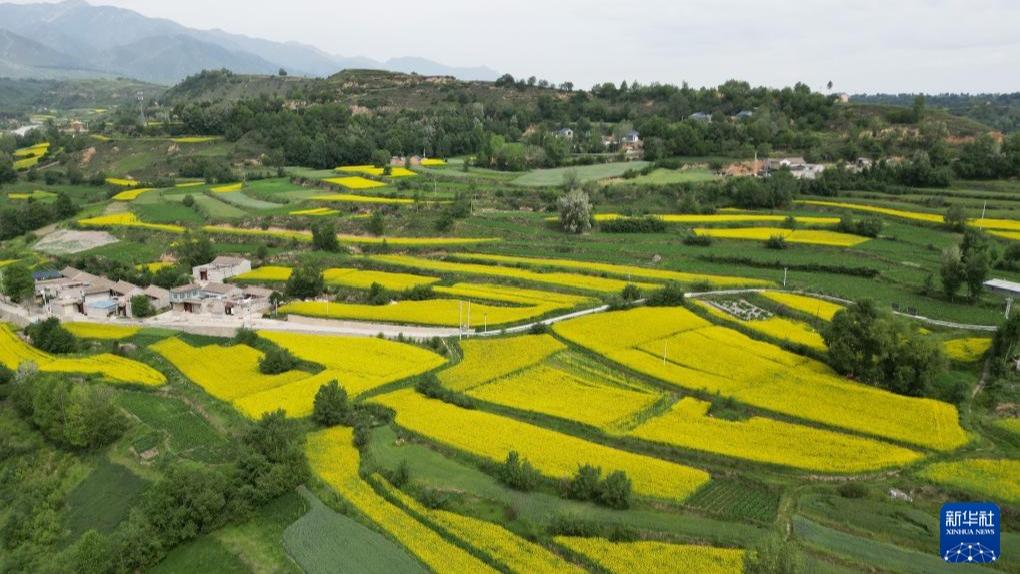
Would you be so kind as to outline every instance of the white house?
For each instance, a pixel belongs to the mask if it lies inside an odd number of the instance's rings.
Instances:
[[[212,282],[202,284],[193,283],[172,289],[169,293],[169,299],[174,311],[186,313],[241,316],[246,313],[260,313],[269,308],[272,291],[256,287],[241,288],[235,285]]]
[[[251,261],[244,258],[229,256],[218,256],[210,263],[193,267],[193,276],[195,280],[200,283],[222,283],[227,279],[245,273],[252,271]]]
[[[570,127],[565,127],[556,131],[555,134],[558,137],[565,139],[572,140],[574,137],[574,132]]]

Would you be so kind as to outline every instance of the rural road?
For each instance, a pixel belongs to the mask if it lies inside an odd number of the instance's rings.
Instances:
[[[288,316],[288,320],[268,319],[257,317],[206,316],[188,314],[168,313],[142,320],[133,319],[99,320],[80,318],[81,322],[163,328],[198,334],[214,336],[232,336],[238,328],[245,327],[256,330],[310,334],[373,337],[380,335],[392,339],[400,336],[413,339],[443,338],[456,336],[467,337],[486,337],[527,332],[537,324],[550,325],[562,321],[609,310],[608,304],[507,328],[479,329],[460,329],[453,327],[436,327],[334,320]],[[0,301],[0,317],[21,325],[45,318],[43,313],[34,314],[19,306]],[[993,325],[976,325],[957,323],[894,311],[894,314],[932,325],[974,331],[993,332],[998,328]],[[759,293],[765,289],[738,289],[713,291],[685,294],[689,298],[700,298],[708,296]],[[853,301],[813,293],[796,292],[844,304],[849,304]]]

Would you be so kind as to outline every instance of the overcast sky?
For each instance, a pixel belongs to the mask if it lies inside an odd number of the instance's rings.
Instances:
[[[749,0],[403,0],[367,2],[300,0],[92,0],[93,4],[115,5],[198,28],[214,28],[280,41],[297,40],[336,54],[384,59],[396,56],[421,56],[455,66],[483,65],[518,76],[535,75],[558,83],[567,80],[586,87],[595,82],[630,80],[714,85],[733,78],[777,87],[802,81],[819,90],[831,79],[839,92],[991,92],[1020,91],[1020,0],[811,0],[762,2]]]

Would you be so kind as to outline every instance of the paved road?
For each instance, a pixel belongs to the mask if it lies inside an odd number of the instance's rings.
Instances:
[[[157,327],[213,336],[232,336],[238,328],[243,327],[259,330],[313,334],[374,337],[381,334],[387,338],[429,339],[435,337],[486,337],[527,332],[537,324],[550,325],[558,322],[609,310],[609,305],[604,305],[503,329],[460,329],[448,327],[434,327],[414,325],[402,325],[319,319],[294,316],[289,316],[289,320],[277,320],[258,317],[204,316],[188,314],[168,313],[144,320],[120,319],[113,321],[117,324]],[[972,331],[993,332],[998,328],[993,325],[977,325],[957,323],[894,311],[898,315],[932,325]],[[46,316],[30,313],[22,307],[0,301],[0,313],[5,319],[23,325]],[[690,293],[684,296],[694,299],[708,296],[762,293],[766,289],[737,289]],[[849,305],[853,301],[812,293],[796,292]],[[81,317],[82,322],[108,323],[112,322]]]

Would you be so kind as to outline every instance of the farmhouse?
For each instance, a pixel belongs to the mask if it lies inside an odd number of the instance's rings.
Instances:
[[[78,314],[96,318],[103,318],[117,316],[132,317],[131,298],[138,295],[147,296],[155,309],[160,310],[169,307],[169,292],[154,285],[144,289],[123,280],[114,282],[105,277],[99,276],[70,267],[66,267],[58,272],[43,272],[36,275],[35,288],[36,302],[45,308],[54,316],[67,317]]]
[[[711,114],[704,112],[695,112],[688,117],[688,119],[701,122],[710,123],[712,122],[712,118]]]
[[[824,171],[825,166],[821,164],[813,164],[809,163],[802,157],[788,157],[784,158],[772,158],[765,160],[764,164],[765,176],[772,172],[784,169],[788,170],[796,179],[814,179]]]
[[[204,265],[194,266],[192,274],[195,280],[200,283],[220,283],[234,276],[252,271],[251,261],[244,258],[229,256],[219,256],[209,263]]]
[[[171,289],[169,297],[174,312],[217,315],[239,316],[247,312],[261,312],[269,308],[271,291],[256,287],[242,287],[215,282],[193,283]]]
[[[574,138],[574,132],[570,127],[561,128],[555,132],[555,135],[560,138],[571,140]]]

